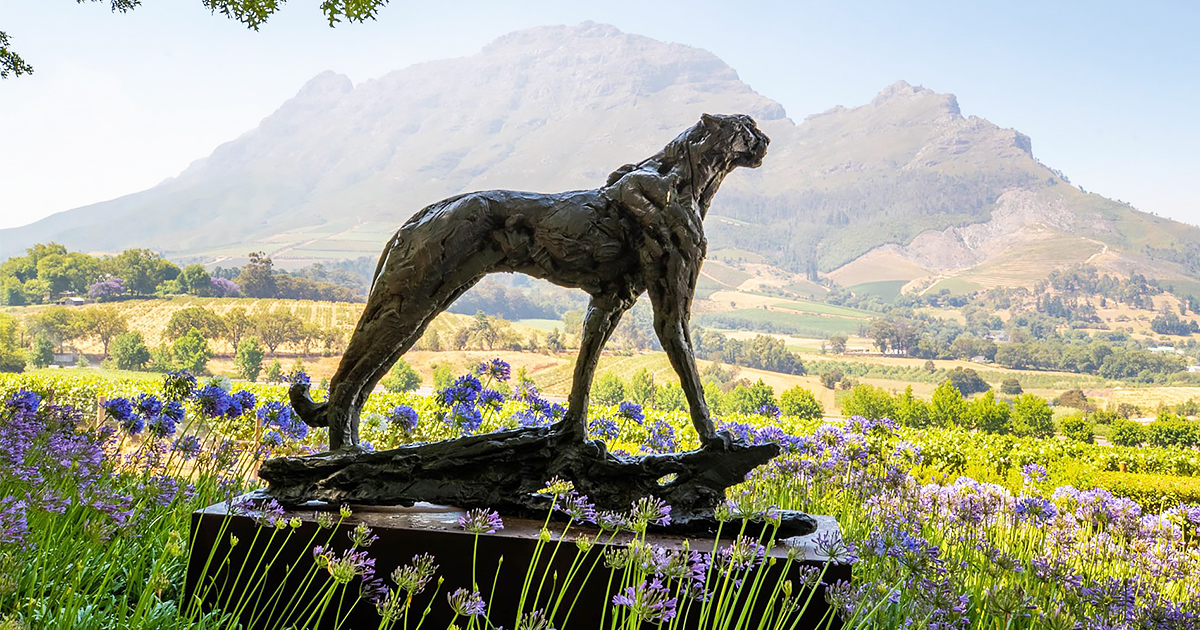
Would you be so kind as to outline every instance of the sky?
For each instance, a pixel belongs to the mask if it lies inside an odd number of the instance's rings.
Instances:
[[[1141,210],[1200,225],[1200,121],[1200,2],[1083,2],[797,1],[684,2],[455,0],[436,2],[391,1],[373,22],[328,27],[315,0],[291,0],[257,32],[203,8],[201,0],[150,0],[127,14],[113,14],[106,2],[77,4],[75,0],[0,0],[0,30],[7,32],[11,48],[34,66],[35,74],[0,81],[0,228],[27,224],[50,214],[136,192],[177,174],[221,144],[253,128],[316,74],[331,69],[360,82],[421,61],[470,55],[500,35],[523,28],[590,20],[612,24],[624,31],[707,49],[721,57],[756,91],[781,103],[795,121],[838,105],[858,106],[897,79],[957,95],[962,111],[1030,135],[1036,157],[1087,190],[1130,203]]]

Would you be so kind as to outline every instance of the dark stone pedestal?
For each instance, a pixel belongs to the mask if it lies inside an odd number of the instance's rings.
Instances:
[[[195,512],[192,521],[194,544],[187,571],[186,602],[203,595],[202,610],[226,605],[224,598],[232,591],[235,603],[265,574],[265,589],[257,607],[261,611],[281,583],[284,601],[296,594],[306,603],[316,595],[314,585],[301,593],[300,579],[313,564],[312,545],[326,544],[339,553],[351,546],[347,534],[359,523],[367,523],[379,538],[367,551],[375,560],[376,574],[386,579],[396,567],[406,564],[416,553],[434,554],[444,581],[422,628],[445,628],[452,618],[445,595],[459,588],[470,588],[474,537],[457,527],[461,510],[421,503],[413,507],[359,507],[334,530],[320,530],[314,510],[291,509],[284,519],[300,518],[299,527],[276,530],[258,525],[251,516],[230,514],[223,502]],[[513,629],[516,607],[525,574],[543,525],[543,521],[504,517],[504,530],[479,536],[476,565],[478,581],[493,623]],[[609,572],[601,559],[588,582],[574,581],[571,596],[579,595],[567,624],[561,618],[568,605],[561,606],[556,626],[561,630],[598,630],[602,612],[610,610],[612,593],[606,591]],[[553,548],[562,531],[563,523],[550,523],[553,540],[544,547],[534,585],[545,571],[548,589],[556,569],[562,581],[578,551],[573,541],[580,535],[594,535],[596,529],[573,525],[552,561]],[[380,622],[373,605],[364,602],[349,610],[359,583],[357,577],[349,586],[342,615],[350,614],[342,628],[376,628]],[[802,550],[799,562],[819,568],[825,564],[813,541],[816,536],[839,532],[833,517],[816,516],[819,528],[815,534],[794,539]],[[282,621],[265,613],[254,620],[256,612],[251,605],[240,614],[243,627],[270,629],[282,627]],[[827,609],[821,589],[812,598],[803,621],[796,628],[814,628]],[[780,542],[770,555],[777,559],[764,582],[764,590],[774,588],[787,556],[787,546]],[[670,549],[683,548],[684,536],[649,533],[646,541]],[[437,576],[417,601],[410,623],[412,628],[434,594]],[[830,564],[824,581],[850,580],[850,565]],[[688,536],[693,551],[712,552],[713,537]],[[333,628],[336,599],[319,628]],[[737,524],[729,524],[722,536],[724,545],[737,534]],[[601,543],[590,550],[584,570],[606,547]],[[621,545],[630,538],[622,534],[612,544]],[[316,583],[323,583],[327,574],[321,570]],[[498,580],[495,569],[503,556]],[[262,557],[261,569],[250,579]],[[239,540],[231,549],[230,536]]]

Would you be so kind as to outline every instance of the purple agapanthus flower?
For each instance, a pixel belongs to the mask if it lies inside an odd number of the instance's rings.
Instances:
[[[497,512],[484,509],[475,509],[465,512],[458,520],[459,526],[468,532],[476,534],[486,533],[490,534],[504,528],[503,521]]]
[[[29,531],[26,514],[26,501],[11,496],[0,500],[0,544],[23,544]]]
[[[492,378],[499,381],[508,381],[511,375],[511,368],[510,364],[498,358],[481,363],[478,367],[476,371],[479,376],[484,376]]]
[[[625,419],[633,421],[641,425],[645,417],[642,406],[628,401],[622,401],[618,408],[618,415]]]
[[[398,405],[391,410],[386,418],[389,423],[399,427],[406,432],[411,432],[417,427],[419,420],[418,414],[411,406],[405,405]]]
[[[452,593],[448,593],[448,601],[452,610],[456,615],[469,616],[477,616],[486,614],[486,605],[478,591],[469,591],[464,588],[460,588]]]
[[[615,595],[612,600],[613,605],[628,607],[632,615],[641,621],[659,622],[673,620],[677,613],[677,598],[671,597],[669,589],[663,584],[659,578],[655,577],[649,581],[641,583],[636,586],[627,587],[623,592]]]

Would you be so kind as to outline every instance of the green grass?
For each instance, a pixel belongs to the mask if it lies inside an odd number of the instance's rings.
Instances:
[[[746,281],[754,277],[752,274],[740,270],[720,263],[713,262],[705,265],[702,269],[702,273],[710,276],[718,282],[732,288],[736,288]]]
[[[564,324],[562,320],[556,319],[550,319],[531,318],[516,320],[512,323],[548,332],[557,329],[561,332],[564,328]]]
[[[717,327],[730,327],[734,328],[826,337],[833,334],[856,334],[866,319],[852,319],[841,317],[832,317],[802,312],[770,311],[762,309],[739,309],[717,314],[704,314],[695,318],[699,324]]]
[[[926,291],[929,293],[936,293],[944,289],[948,289],[952,295],[960,295],[971,294],[983,287],[980,285],[958,278],[945,278],[936,283]]]
[[[891,281],[881,281],[864,283],[848,287],[848,289],[856,293],[864,295],[873,295],[878,297],[885,302],[890,302],[899,296],[903,287],[908,282],[904,280],[893,280]]]

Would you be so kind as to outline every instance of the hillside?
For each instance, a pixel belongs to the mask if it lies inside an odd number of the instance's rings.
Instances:
[[[733,174],[716,197],[707,227],[714,257],[760,265],[745,278],[705,275],[702,289],[732,289],[751,279],[804,296],[820,297],[824,289],[804,281],[828,277],[839,284],[885,295],[948,288],[959,293],[992,286],[1023,286],[1056,268],[1086,261],[1119,274],[1135,271],[1180,283],[1193,283],[1200,260],[1200,229],[1136,211],[1129,206],[1081,191],[1034,157],[1031,138],[962,111],[955,96],[897,81],[861,107],[836,107],[795,124],[777,102],[755,92],[725,63],[705,50],[624,33],[606,24],[530,28],[499,38],[473,56],[418,64],[357,85],[332,71],[313,78],[258,127],[221,146],[177,176],[146,191],[58,214],[28,226],[0,231],[0,256],[9,256],[34,243],[55,240],[84,251],[112,251],[131,246],[153,247],[176,259],[237,266],[248,251],[265,250],[283,267],[375,254],[395,227],[423,205],[463,191],[496,188],[549,191],[598,186],[612,169],[652,153],[707,111],[751,113],[773,141],[763,168]]]

